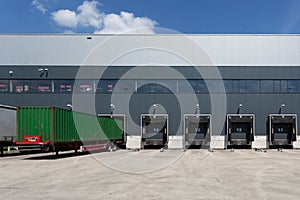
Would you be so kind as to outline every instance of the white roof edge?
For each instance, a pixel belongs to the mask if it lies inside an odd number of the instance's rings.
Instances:
[[[82,36],[94,36],[98,37],[105,36],[117,36],[115,35],[122,36],[147,36],[151,37],[156,36],[275,36],[273,37],[280,36],[300,36],[300,34],[295,33],[287,34],[266,33],[253,33],[255,34],[249,33],[240,34],[236,33],[210,33],[202,33],[204,34],[198,33],[200,34],[196,33],[188,34],[190,33],[185,33],[179,34],[181,33],[175,34],[129,34],[95,34],[81,33],[73,34],[53,33],[55,34],[49,33],[36,34],[34,33],[0,33],[0,36],[54,36],[52,37],[61,36],[73,37]]]
[[[0,34],[0,43],[3,48],[0,51],[0,66],[11,66],[15,65],[26,66],[48,66],[81,66],[91,51],[96,49],[101,57],[93,57],[91,64],[97,63],[94,66],[105,66],[109,62],[105,59],[109,59],[115,54],[118,59],[114,62],[113,66],[142,66],[153,63],[157,63],[169,66],[189,66],[183,58],[175,53],[183,52],[193,58],[199,57],[194,50],[200,47],[216,66],[300,66],[300,34],[188,34],[184,35],[176,34],[123,34],[117,35],[118,40],[108,40],[112,34],[105,34],[101,35],[95,34]],[[146,46],[146,47],[153,45],[153,49],[142,48],[138,51],[131,51],[125,56],[118,57],[120,52],[119,51],[125,52],[133,48]],[[191,48],[186,45],[184,38],[191,39],[194,43]],[[197,61],[194,66],[204,66],[210,63]],[[162,46],[167,50],[172,49],[172,51],[157,51],[157,46]],[[86,40],[91,36],[93,40]],[[102,45],[100,49],[99,43]],[[111,50],[107,51],[108,47]]]

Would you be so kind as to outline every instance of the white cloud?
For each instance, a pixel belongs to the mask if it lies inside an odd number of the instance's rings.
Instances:
[[[62,33],[67,34],[75,34],[75,32],[71,30],[66,30]]]
[[[146,17],[135,17],[133,13],[125,12],[123,11],[119,14],[115,14],[113,13],[109,14],[101,13],[99,9],[100,3],[94,0],[92,1],[85,1],[77,8],[77,12],[69,10],[59,10],[52,13],[52,19],[59,25],[65,27],[74,29],[80,27],[91,27],[95,29],[94,33],[98,34],[105,33],[120,33],[131,30],[130,33],[154,33],[152,28],[158,23]]]
[[[121,33],[125,31],[129,31],[131,33],[147,33],[152,34],[154,33],[152,29],[157,23],[154,21],[146,17],[135,17],[133,13],[129,13],[124,11],[119,14],[121,15],[113,14],[109,14],[104,17],[104,19],[103,28],[95,31],[96,34],[107,33]]]
[[[76,14],[76,12],[72,11],[65,9],[67,10],[59,10],[55,12],[52,13],[52,18],[58,25],[70,28],[74,28],[77,27],[78,21]]]
[[[45,14],[48,10],[46,9],[42,3],[37,0],[32,0],[32,3],[31,3],[34,7],[40,11]]]
[[[95,28],[97,28],[102,25],[102,20],[104,16],[104,14],[101,14],[97,7],[98,5],[99,7],[100,3],[96,1],[84,1],[82,5],[80,5],[77,9],[78,13],[77,15],[78,21],[81,26],[91,26]]]

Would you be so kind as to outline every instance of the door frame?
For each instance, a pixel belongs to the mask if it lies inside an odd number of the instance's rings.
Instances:
[[[143,117],[145,116],[152,117],[157,116],[162,117],[166,117],[167,123],[167,141],[166,141],[168,144],[169,137],[168,139],[169,135],[169,115],[167,114],[141,114],[140,119],[140,133],[141,139],[143,139],[142,134],[143,136]]]
[[[225,134],[226,133],[225,139],[226,149],[228,145],[229,126],[229,117],[252,117],[252,121],[253,125],[252,130],[253,138],[255,138],[255,114],[250,114],[252,113],[247,114],[248,113],[244,114],[227,114],[226,117],[226,130]]]
[[[187,141],[186,140],[186,117],[209,117],[209,133],[208,133],[211,141],[212,133],[212,115],[210,114],[184,114],[183,117],[183,124],[184,122],[183,130],[184,144],[185,146]]]
[[[269,140],[268,140],[271,144],[272,140],[272,117],[294,117],[295,123],[295,128],[296,140],[297,142],[298,129],[297,114],[269,114]],[[290,141],[293,142],[293,141],[294,140]]]

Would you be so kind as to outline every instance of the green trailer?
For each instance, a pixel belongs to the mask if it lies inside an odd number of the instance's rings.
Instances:
[[[20,151],[40,150],[47,151],[55,151],[55,152],[74,149],[77,153],[78,150],[87,151],[104,148],[110,148],[113,143],[124,143],[124,130],[125,126],[124,121],[118,118],[98,116],[72,111],[54,107],[17,107],[17,140],[16,144]]]

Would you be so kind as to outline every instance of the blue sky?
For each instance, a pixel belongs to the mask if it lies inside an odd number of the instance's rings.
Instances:
[[[166,0],[102,0],[100,1],[92,0],[1,0],[0,5],[0,33],[111,33],[120,32],[130,29],[153,26],[171,29],[184,33],[300,33],[300,0],[190,0],[186,1]]]

